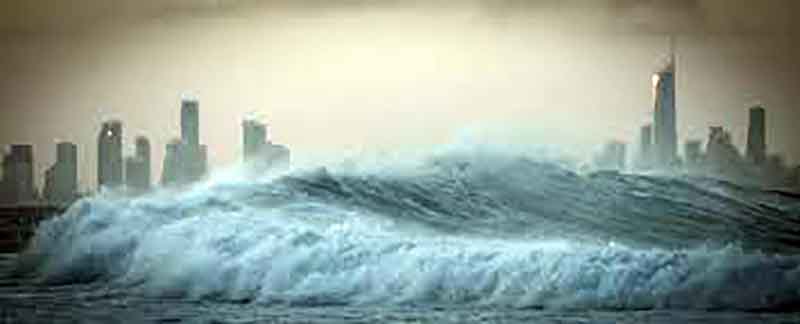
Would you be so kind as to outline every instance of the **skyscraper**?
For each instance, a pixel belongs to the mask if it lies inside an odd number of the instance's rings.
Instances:
[[[243,123],[243,152],[245,161],[251,161],[259,156],[263,147],[266,143],[267,131],[266,125],[255,120],[245,120]]]
[[[98,138],[98,164],[97,179],[99,188],[110,188],[117,187],[123,184],[123,168],[122,145],[122,122],[113,120],[103,123]]]
[[[290,152],[288,148],[282,145],[275,144],[270,141],[268,131],[267,125],[255,120],[245,120],[243,123],[243,135],[244,161],[253,167],[258,170],[263,170],[277,168],[285,168],[289,166],[290,160]]]
[[[57,157],[56,161],[46,172],[45,186],[43,194],[46,199],[50,202],[57,203],[66,203],[70,202],[76,198],[78,193],[77,180],[77,145],[67,142],[57,143]]]
[[[766,159],[766,136],[765,113],[765,108],[758,106],[750,108],[749,113],[749,124],[746,151],[746,156],[749,161],[757,165],[763,165]]]
[[[2,203],[12,204],[32,202],[36,197],[36,191],[34,185],[33,162],[33,149],[32,145],[11,145],[10,150],[3,158],[3,177],[2,181],[4,190],[4,194],[2,198]]]
[[[208,149],[207,145],[200,145],[199,148],[196,162],[192,180],[194,181],[199,180],[208,172]]]
[[[143,136],[137,137],[135,142],[136,147],[135,156],[146,162],[146,168],[144,169],[146,172],[145,176],[149,187],[151,172],[151,166],[150,168],[151,160],[151,148],[149,140]]]
[[[178,183],[178,167],[179,169],[178,160],[179,162],[178,154],[179,148],[181,145],[181,141],[178,139],[172,139],[166,146],[164,160],[162,168],[161,184],[166,186]]]
[[[181,121],[182,145],[179,149],[180,157],[179,166],[180,174],[179,181],[186,183],[199,180],[204,176],[207,162],[207,157],[199,142],[199,102],[194,99],[183,99],[181,106]]]
[[[187,145],[193,147],[199,147],[199,102],[195,99],[183,99],[181,103],[181,140]]]
[[[662,167],[669,166],[677,160],[677,141],[676,118],[675,73],[676,71],[676,59],[674,49],[674,40],[670,39],[670,55],[666,66],[656,73],[653,78],[654,84],[654,149],[654,154],[655,164]]]
[[[142,136],[136,137],[135,148],[135,155],[126,159],[125,178],[126,184],[129,189],[139,191],[145,191],[150,188],[151,174],[151,169],[150,144],[148,139]]]
[[[642,126],[640,130],[640,134],[639,159],[638,163],[639,167],[645,169],[650,167],[652,162],[652,147],[653,143],[652,134],[652,124],[647,124]]]
[[[207,173],[207,147],[200,144],[199,137],[199,102],[195,99],[183,99],[181,103],[181,137],[178,143],[170,143],[167,147],[167,156],[165,156],[164,167],[162,178],[162,184],[184,184],[200,180]]]

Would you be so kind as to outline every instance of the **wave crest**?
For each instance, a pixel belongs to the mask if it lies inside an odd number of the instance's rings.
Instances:
[[[800,257],[757,252],[754,248],[791,249],[797,237],[781,226],[794,222],[789,206],[798,204],[767,193],[706,180],[651,177],[613,173],[582,175],[552,163],[507,156],[445,157],[427,161],[411,173],[381,172],[353,173],[322,170],[292,174],[267,181],[232,181],[200,186],[179,194],[163,192],[132,199],[97,197],[78,202],[64,215],[43,224],[25,261],[48,283],[100,282],[146,295],[312,305],[333,304],[466,304],[520,307],[631,309],[674,308],[773,310],[796,306],[800,300]]]

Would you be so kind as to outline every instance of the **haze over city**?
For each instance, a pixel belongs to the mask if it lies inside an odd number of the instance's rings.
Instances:
[[[212,168],[235,163],[241,158],[241,118],[256,111],[271,125],[273,140],[290,145],[298,163],[344,152],[402,151],[443,145],[469,137],[488,142],[561,144],[586,152],[609,138],[634,143],[641,123],[653,117],[652,73],[664,64],[670,34],[678,38],[677,111],[679,141],[707,138],[707,126],[722,125],[732,131],[734,144],[742,148],[746,138],[748,108],[756,103],[766,106],[768,151],[783,153],[791,164],[800,160],[797,138],[800,74],[797,26],[789,13],[799,6],[793,1],[732,2],[728,1],[534,1],[406,2],[352,1],[333,3],[318,1],[120,1],[109,4],[89,0],[57,5],[42,0],[0,4],[0,25],[3,75],[0,79],[0,144],[30,143],[35,145],[37,183],[41,183],[41,173],[54,159],[54,144],[58,139],[78,143],[81,185],[88,188],[95,182],[96,136],[102,121],[113,117],[125,121],[125,149],[130,152],[135,135],[147,135],[153,144],[154,179],[158,179],[165,144],[179,133],[179,99],[184,92],[200,98],[201,141],[209,146],[209,162]]]
[[[0,249],[0,323],[58,322],[423,323],[800,323],[800,81],[800,0],[297,0],[10,0],[0,2]]]

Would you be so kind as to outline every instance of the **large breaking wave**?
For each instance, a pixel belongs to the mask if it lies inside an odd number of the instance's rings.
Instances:
[[[385,167],[368,170],[305,170],[270,179],[217,179],[181,192],[164,191],[129,199],[101,195],[78,202],[64,215],[43,224],[23,261],[46,284],[97,283],[149,296],[264,303],[374,305],[410,305],[425,304],[618,309],[647,309],[651,308],[781,310],[800,305],[799,199],[713,180],[611,173],[579,173],[559,164],[506,154],[484,153],[448,153],[420,161],[412,167]]]

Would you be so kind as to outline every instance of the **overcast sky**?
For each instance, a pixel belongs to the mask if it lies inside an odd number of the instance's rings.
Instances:
[[[238,162],[241,150],[241,119],[250,112],[259,112],[270,125],[274,141],[289,145],[299,162],[339,152],[388,151],[441,146],[466,135],[513,143],[553,143],[585,148],[615,138],[635,143],[639,127],[652,117],[651,75],[666,55],[668,34],[678,36],[678,122],[680,139],[704,139],[709,125],[724,125],[732,131],[737,145],[744,145],[748,107],[759,102],[767,107],[769,151],[784,153],[790,162],[799,162],[800,72],[798,23],[791,14],[800,12],[800,1],[688,0],[642,1],[623,0],[465,1],[270,1],[235,0],[75,0],[71,1],[23,0],[0,2],[0,144],[29,143],[36,145],[37,177],[54,161],[54,142],[65,139],[80,144],[81,180],[84,187],[95,182],[96,134],[103,119],[118,118],[124,120],[126,146],[138,135],[148,135],[153,145],[155,178],[160,172],[165,143],[179,134],[179,100],[184,92],[200,98],[201,141],[209,145],[212,167]]]

